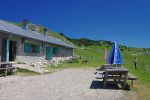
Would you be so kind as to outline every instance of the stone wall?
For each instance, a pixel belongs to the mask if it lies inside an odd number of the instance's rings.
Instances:
[[[15,61],[19,62],[23,62],[27,64],[34,63],[41,61],[44,61],[45,59],[46,58],[42,56],[38,57],[40,56],[17,56],[17,60]]]
[[[28,54],[24,53],[24,43],[23,45],[20,39],[18,39],[18,45],[17,58],[16,60],[20,62],[30,63],[34,62],[33,63],[40,61],[44,61],[46,56],[45,53],[46,52],[45,47],[46,45],[50,45],[50,46],[59,48],[59,52],[56,54],[52,54],[52,60],[65,60],[70,59],[73,55],[73,49],[63,47],[54,45],[55,44],[44,44],[43,46],[41,45],[40,47],[41,51],[40,49],[40,54]],[[33,40],[30,40],[28,39],[29,42],[35,44],[42,44],[41,42]]]
[[[73,55],[73,49],[68,48],[52,44],[44,43],[43,42],[43,46],[41,41],[40,41],[29,39],[24,39],[21,37],[16,36],[12,35],[10,36],[7,34],[1,34],[0,32],[0,57],[1,55],[1,38],[8,37],[10,37],[11,42],[12,41],[16,41],[16,57],[15,61],[18,62],[33,63],[40,61],[44,61],[46,56],[45,55],[46,49],[45,51],[45,46],[48,45],[50,46],[59,48],[59,52],[57,54],[53,54],[52,57],[53,57],[52,60],[65,60],[71,58]],[[30,53],[24,53],[24,42],[28,42],[32,44],[40,44],[40,54]],[[1,61],[1,56],[0,59]]]
[[[59,61],[62,60],[60,61],[67,60],[68,60],[73,57],[73,49],[63,47],[59,47],[58,46],[59,50],[58,54],[53,54],[53,56],[52,60],[55,61]]]
[[[45,60],[45,49],[42,45],[41,47],[41,42],[34,40],[28,39],[24,41],[28,41],[29,43],[36,44],[40,44],[40,54],[32,53],[24,53],[24,42],[23,44],[21,40],[18,41],[17,57],[16,61],[21,62],[29,63],[36,62],[41,60]]]
[[[63,47],[59,47],[58,45],[57,49],[58,47],[58,53],[57,54],[53,54],[53,57],[72,57],[73,55],[73,49]]]

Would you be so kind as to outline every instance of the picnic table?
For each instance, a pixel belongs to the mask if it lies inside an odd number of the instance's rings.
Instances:
[[[107,66],[103,66],[100,68],[96,70],[100,71],[96,73],[96,78],[99,79],[103,79],[104,85],[105,88],[108,82],[108,79],[114,80],[114,83],[121,83],[123,86],[124,89],[127,82],[127,80],[131,80],[131,84],[133,87],[133,81],[139,79],[137,77],[130,73],[129,73],[127,68],[121,67],[112,67],[109,65],[105,65]],[[116,81],[117,80],[119,81]]]
[[[103,64],[101,67],[96,69],[96,70],[101,71],[107,68],[112,67],[116,67],[116,65],[108,64]],[[117,67],[122,67],[122,66],[118,64]]]
[[[74,57],[72,59],[71,57],[68,61],[68,63],[78,63],[78,59]]]
[[[7,76],[8,72],[11,72],[12,73],[16,71],[16,67],[11,66],[16,63],[14,62],[0,62],[0,71],[4,71],[5,72],[5,76]]]
[[[109,79],[113,80],[115,84],[122,84],[122,87],[125,88],[127,81],[128,69],[127,69],[123,67],[106,67],[108,68],[104,69],[104,79],[103,77],[104,85],[105,88],[108,82],[108,78]]]

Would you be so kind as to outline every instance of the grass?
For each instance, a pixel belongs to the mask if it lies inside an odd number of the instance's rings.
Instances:
[[[122,52],[125,63],[124,66],[128,68],[130,72],[138,77],[138,80],[134,82],[134,86],[132,90],[133,91],[137,93],[139,100],[146,100],[150,99],[150,79],[150,55],[139,55],[137,56],[138,60],[138,69],[136,70],[134,69],[133,64],[133,58],[134,58],[133,54],[138,54],[142,53],[142,49],[134,48],[130,48],[130,52],[126,49]],[[89,59],[89,62],[85,65],[86,64],[81,64],[82,60],[79,60],[79,63],[64,63],[61,65],[48,67],[48,69],[52,69],[50,70],[57,69],[74,68],[95,68],[99,67],[103,64],[105,64],[104,60],[104,49],[107,47],[101,46],[90,46],[88,47],[79,47],[79,49],[75,50],[75,54],[83,57],[83,59]],[[18,69],[17,74],[17,75],[26,76],[37,75],[39,74],[28,70],[22,69]],[[72,43],[62,36],[58,34],[51,31],[50,33],[49,31],[49,35],[53,37],[57,38],[66,42],[70,44],[72,44]],[[144,69],[142,63],[144,59],[144,62],[148,71],[147,70],[145,74],[144,72]],[[22,27],[22,25],[21,23],[17,23],[9,22],[16,25]],[[45,27],[39,26],[40,32],[42,32],[42,29]],[[109,52],[111,48],[107,48],[108,50]]]
[[[17,71],[15,75],[24,76],[31,76],[40,75],[40,74],[26,69],[17,68]]]
[[[134,87],[132,89],[133,92],[135,92],[138,98],[138,100],[149,100],[150,98],[150,84],[149,83],[141,82],[140,79],[135,82],[134,83]]]
[[[132,87],[131,91],[136,93],[138,97],[139,100],[149,100],[150,98],[150,81],[150,55],[145,55],[141,53],[143,53],[142,49],[137,49],[133,48],[129,51],[126,49],[123,51],[122,52],[125,64],[123,65],[130,70],[128,71],[138,77],[138,80],[134,82],[134,86]],[[56,69],[75,68],[97,68],[101,66],[103,64],[105,64],[104,59],[104,53],[105,47],[103,46],[91,46],[89,47],[80,47],[76,50],[74,51],[76,55],[81,56],[84,58],[82,59],[87,59],[91,57],[92,57],[86,65],[85,64],[81,64],[82,60],[79,60],[79,63],[64,63],[61,65],[50,67]],[[134,55],[132,54],[140,54],[136,56],[138,60],[138,66],[137,70],[134,69],[133,64]],[[143,59],[147,69],[149,69],[149,70],[146,71],[146,73],[144,73],[144,69],[143,64],[142,65]],[[108,50],[108,55],[111,48],[107,48]]]
[[[149,100],[150,98],[150,90],[149,92],[150,88],[150,70],[148,71],[145,72],[147,73],[144,73],[144,69],[142,64],[143,58],[146,65],[150,65],[149,59],[150,61],[150,55],[141,55],[137,56],[138,60],[139,60],[138,64],[138,68],[136,71],[133,67],[131,58],[133,58],[132,56],[128,55],[128,57],[125,53],[124,55],[126,55],[125,60],[126,58],[126,62],[125,66],[127,66],[127,67],[131,73],[132,73],[138,77],[138,79],[134,84],[133,91],[136,92],[139,99],[140,100]],[[150,66],[145,66],[148,68],[150,68]]]

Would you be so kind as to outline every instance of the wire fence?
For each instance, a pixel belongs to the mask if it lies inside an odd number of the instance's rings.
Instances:
[[[150,72],[150,65],[147,63],[143,61],[142,62],[138,62],[138,65],[137,65],[139,69],[142,69],[144,73]]]

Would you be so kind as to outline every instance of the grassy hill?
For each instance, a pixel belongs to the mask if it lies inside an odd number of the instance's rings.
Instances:
[[[139,99],[140,100],[149,100],[150,96],[150,77],[150,54],[144,54],[146,53],[142,50],[144,49],[136,48],[130,48],[130,50],[126,49],[123,50],[122,53],[124,59],[124,63],[125,62],[123,66],[129,69],[129,72],[137,76],[138,78],[138,80],[136,81],[134,81],[134,85],[135,86],[131,87],[131,91],[136,93]],[[75,55],[81,56],[82,59],[79,59],[79,63],[63,63],[63,64],[53,68],[95,68],[95,69],[100,67],[101,65],[107,63],[104,60],[104,51],[106,48],[108,52],[108,56],[107,54],[108,57],[111,49],[111,47],[107,48],[104,44],[104,46],[80,46],[74,51],[75,53]],[[133,60],[135,56],[137,57],[138,61],[138,68],[139,69],[135,70],[133,64]],[[82,64],[82,60],[84,60],[85,59],[89,59],[89,62],[86,64]],[[145,65],[145,66],[147,70],[145,74],[144,71],[143,60]],[[128,83],[131,84],[130,80]]]
[[[138,78],[138,80],[134,82],[134,86],[132,87],[132,91],[136,92],[136,93],[138,96],[139,100],[148,100],[150,97],[150,79],[150,54],[145,54],[143,50],[144,49],[141,49],[131,48],[129,52],[128,49],[124,49],[122,52],[123,57],[125,62],[123,66],[124,66],[129,69],[129,72],[137,76]],[[79,49],[75,50],[75,54],[80,55],[84,57],[84,59],[86,59],[90,56],[92,56],[92,57],[87,64],[88,65],[82,65],[81,62],[81,60],[79,64],[75,64],[75,67],[76,66],[91,67],[97,68],[101,66],[103,64],[105,64],[104,59],[104,49],[107,47],[103,46],[91,46],[87,47],[80,47]],[[134,69],[133,62],[134,56],[136,56],[138,60],[138,69],[136,70]],[[145,66],[147,70],[145,74],[144,71],[143,60],[145,65]],[[107,48],[109,54],[111,48]],[[74,64],[72,64],[68,66],[73,66]],[[129,83],[130,85],[130,80]]]
[[[74,51],[75,55],[79,57],[81,56],[82,59],[79,59],[79,63],[68,63],[66,62],[56,67],[52,67],[55,68],[88,68],[97,68],[106,63],[105,61],[104,63],[104,50],[107,49],[108,53],[107,57],[108,56],[111,49],[111,46],[114,44],[110,41],[108,41],[100,40],[96,41],[84,38],[78,39],[73,39],[66,36],[62,33],[56,33],[49,30],[49,32],[48,34],[53,37],[60,39],[68,43],[78,46],[78,48]],[[149,100],[150,98],[150,76],[150,49],[148,48],[133,48],[125,46],[120,45],[120,49],[121,49],[123,55],[124,61],[125,62],[123,66],[124,66],[129,69],[129,72],[137,76],[138,78],[139,79],[135,82],[134,83],[134,87],[132,87],[132,90],[138,94],[139,100]],[[138,60],[138,69],[136,70],[134,69],[133,64],[133,60],[134,56],[136,56]],[[82,64],[82,60],[85,60],[83,59],[87,59],[89,60],[87,64]],[[21,27],[22,25],[21,23],[17,23],[9,22]],[[39,29],[40,33],[44,27],[45,29],[45,27],[37,25],[38,26],[40,30]],[[146,69],[146,73],[144,73],[144,68],[145,65]],[[143,65],[143,64],[144,61],[144,66]]]

